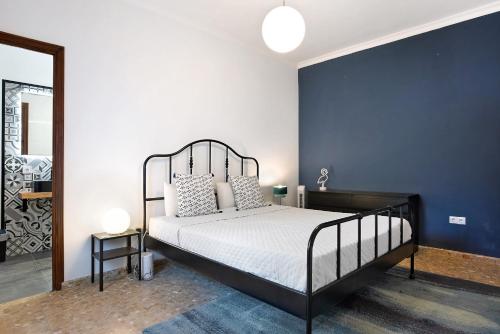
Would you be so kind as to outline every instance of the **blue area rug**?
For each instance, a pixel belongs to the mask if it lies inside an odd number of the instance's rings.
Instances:
[[[500,288],[424,273],[417,272],[417,280],[406,279],[407,272],[397,268],[390,271],[385,278],[366,288],[360,290],[329,311],[316,317],[313,326],[313,333],[427,333],[431,334],[452,333],[500,333]],[[189,333],[305,333],[305,321],[237,291],[227,288],[229,293],[207,304],[201,305],[175,317],[145,329],[143,334]]]

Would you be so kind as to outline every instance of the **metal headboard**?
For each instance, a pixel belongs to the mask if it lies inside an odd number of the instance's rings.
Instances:
[[[192,175],[194,165],[193,152],[193,146],[202,143],[208,143],[208,174],[212,173],[212,144],[216,144],[225,148],[225,181],[228,182],[229,170],[229,150],[238,158],[241,159],[241,175],[244,175],[244,164],[245,160],[250,160],[255,162],[256,166],[256,174],[259,178],[259,162],[254,158],[241,155],[228,145],[220,141],[212,139],[202,139],[190,143],[175,152],[167,154],[154,154],[147,157],[143,165],[143,233],[145,234],[147,230],[147,202],[164,200],[164,197],[147,197],[147,165],[150,160],[158,158],[168,158],[169,174],[169,183],[172,183],[172,177],[174,173],[172,173],[172,158],[180,154],[189,148],[189,171]]]

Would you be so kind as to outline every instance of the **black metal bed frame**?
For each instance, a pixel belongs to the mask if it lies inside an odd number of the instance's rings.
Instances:
[[[241,175],[244,175],[244,162],[248,160],[255,162],[257,178],[259,174],[259,164],[255,158],[241,155],[228,145],[220,141],[212,139],[203,139],[189,143],[176,152],[165,154],[155,154],[147,157],[143,165],[143,230],[145,234],[144,250],[147,248],[159,251],[166,256],[174,260],[187,265],[227,285],[264,301],[306,320],[306,333],[312,333],[312,318],[326,308],[338,303],[349,294],[382,276],[384,272],[404,259],[410,256],[410,278],[414,279],[414,254],[418,249],[418,195],[406,197],[401,194],[406,200],[398,205],[386,206],[378,209],[356,213],[348,217],[323,223],[317,226],[310,235],[307,251],[307,277],[306,292],[298,291],[194,253],[168,243],[156,239],[147,235],[147,202],[163,200],[165,197],[147,197],[147,164],[151,159],[160,158],[168,158],[169,170],[169,183],[172,183],[172,158],[189,148],[189,170],[192,175],[194,162],[193,155],[193,146],[202,143],[208,143],[208,173],[212,173],[212,153],[213,143],[225,147],[225,180],[228,181],[229,169],[229,150],[241,161]],[[317,235],[323,230],[335,226],[337,230],[336,267],[336,280],[314,291],[312,286],[313,266],[313,250]],[[358,225],[357,246],[357,269],[345,274],[341,275],[341,225],[356,220]],[[362,265],[361,260],[361,238],[362,218],[373,215],[375,219],[375,243],[374,260]],[[378,216],[387,216],[389,224],[388,239],[388,253],[378,256]],[[399,246],[392,248],[392,220],[395,212],[400,220]],[[412,229],[411,239],[403,243],[403,219],[407,219]],[[337,206],[341,208],[342,198]],[[392,192],[391,199],[395,198]]]

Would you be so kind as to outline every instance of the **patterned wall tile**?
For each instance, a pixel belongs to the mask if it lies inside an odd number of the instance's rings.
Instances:
[[[51,94],[51,90],[20,84],[6,83],[6,89],[4,93],[5,101],[5,136],[4,140],[5,150],[5,175],[4,179],[5,189],[3,196],[5,208],[4,219],[9,237],[7,244],[7,256],[12,256],[43,251],[52,247],[52,204],[51,199],[28,201],[28,208],[27,212],[22,212],[22,202],[19,198],[19,192],[23,189],[32,188],[32,180],[52,180],[52,157],[21,155],[20,149],[21,93],[28,91],[34,93]],[[23,169],[29,166],[30,173],[23,173]]]

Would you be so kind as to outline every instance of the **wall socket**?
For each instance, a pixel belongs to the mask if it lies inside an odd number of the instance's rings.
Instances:
[[[451,224],[466,225],[466,217],[450,216],[449,217],[449,223]]]

